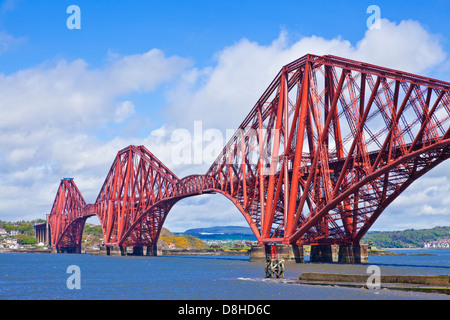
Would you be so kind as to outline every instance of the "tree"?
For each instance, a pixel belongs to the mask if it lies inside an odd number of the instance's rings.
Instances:
[[[16,235],[17,243],[21,245],[30,244],[35,244],[37,243],[37,239],[35,237],[23,234],[21,234],[17,236]]]

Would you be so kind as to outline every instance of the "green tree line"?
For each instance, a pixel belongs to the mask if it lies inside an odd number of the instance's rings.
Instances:
[[[450,227],[435,227],[430,229],[422,229],[418,230],[410,229],[402,231],[376,232],[370,232],[363,237],[362,241],[367,242],[371,241],[374,246],[382,248],[421,248],[425,242],[436,241],[445,238],[450,238]]]

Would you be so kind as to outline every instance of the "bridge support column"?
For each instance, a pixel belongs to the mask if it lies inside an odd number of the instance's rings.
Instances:
[[[304,249],[302,245],[289,245],[277,244],[276,249],[277,247],[277,255],[278,259],[282,259],[286,261],[294,261],[298,263],[304,263]]]
[[[162,248],[157,246],[147,246],[146,256],[158,256],[162,255]]]
[[[311,245],[310,260],[310,262],[323,262],[325,263],[338,262],[338,247],[340,246],[334,245]]]
[[[79,247],[56,247],[56,252],[59,253],[82,253],[81,246]]]
[[[277,258],[286,261],[294,261],[298,263],[304,263],[304,249],[302,245],[292,245],[276,244],[277,252]],[[250,252],[250,262],[265,262],[268,256],[270,259],[270,245],[252,245]]]
[[[368,262],[368,255],[367,246],[365,245],[341,245],[339,248],[339,257],[338,262],[341,263],[353,264],[366,263]]]
[[[106,246],[101,249],[101,254],[107,255],[118,256],[155,256],[162,255],[162,248],[157,246],[146,246],[148,247],[140,246],[131,247],[123,246]]]
[[[126,255],[126,247],[122,247],[106,245],[103,250],[102,248],[100,252],[109,256],[117,256]]]
[[[130,254],[127,255],[140,256],[141,256],[145,255],[143,253],[144,250],[142,246],[133,246],[135,247],[131,247],[133,248],[133,252]]]
[[[261,262],[266,260],[266,250],[265,245],[252,245],[250,251],[250,261],[253,262]]]

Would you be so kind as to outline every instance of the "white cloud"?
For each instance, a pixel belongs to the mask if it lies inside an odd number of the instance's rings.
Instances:
[[[431,34],[424,29],[419,22],[411,20],[402,21],[398,24],[382,18],[380,30],[374,29],[367,30],[364,38],[357,43],[354,55],[359,60],[379,65],[413,73],[423,73],[443,62],[446,57],[446,55],[439,42],[438,36]]]
[[[84,60],[48,62],[34,68],[23,70],[8,76],[0,75],[0,107],[4,111],[0,120],[0,129],[17,132],[17,128],[21,128],[23,132],[27,130],[58,128],[62,127],[66,130],[84,130],[116,120],[117,115],[122,122],[124,117],[132,113],[132,101],[117,103],[117,99],[124,95],[136,92],[148,92],[153,90],[159,85],[169,80],[190,64],[189,60],[176,57],[165,57],[161,50],[154,49],[142,54],[122,57],[114,61],[106,69],[91,69]]]
[[[0,219],[9,220],[37,218],[50,210],[59,182],[60,178],[71,176],[76,178],[76,183],[83,187],[86,200],[94,201],[117,151],[130,144],[138,144],[123,137],[104,142],[93,133],[109,124],[125,122],[136,111],[132,100],[122,98],[129,94],[151,92],[180,73],[191,64],[190,60],[174,56],[166,57],[161,50],[154,49],[145,53],[128,56],[115,56],[104,69],[92,68],[83,60],[65,61],[66,60],[47,61],[36,67],[18,71],[9,75],[0,75],[0,188],[2,192],[2,203],[0,207]]]
[[[115,112],[115,116],[116,116],[114,120],[115,123],[119,123],[122,122],[130,116],[135,113],[134,105],[133,102],[127,100],[121,103],[120,103]]]

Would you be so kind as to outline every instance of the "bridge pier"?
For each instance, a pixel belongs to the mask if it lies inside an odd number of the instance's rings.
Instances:
[[[126,247],[123,247],[106,245],[100,249],[100,253],[105,255],[112,256],[122,256],[126,255]]]
[[[81,246],[77,247],[57,247],[52,250],[54,252],[56,249],[56,253],[75,253],[77,254],[82,253]]]
[[[162,247],[154,246],[147,246],[146,251],[146,255],[149,256],[158,256],[162,255]]]
[[[145,247],[139,246],[134,246],[133,248],[132,246],[132,251],[131,255],[136,256],[143,256],[144,248]],[[128,252],[127,255],[130,255]]]
[[[157,256],[162,255],[162,248],[157,246],[135,246],[131,247],[123,246],[105,246],[101,251],[102,254],[116,256]]]
[[[338,262],[338,250],[339,246],[335,245],[311,245],[310,258],[310,262],[315,263],[325,263]]]
[[[368,255],[367,246],[363,245],[311,245],[310,262],[314,262],[331,263],[336,262],[344,264],[351,264],[368,263]]]
[[[367,246],[365,245],[343,245],[339,246],[339,257],[338,262],[341,263],[351,264],[368,263],[368,255]]]
[[[48,222],[48,214],[47,214],[45,223],[40,223],[34,224],[35,234],[36,240],[37,238],[38,243],[43,243],[46,245],[50,245],[51,243],[51,233],[50,226]]]
[[[277,251],[277,255],[278,259],[281,259],[285,261],[294,261],[298,263],[304,263],[304,249],[302,245],[292,245],[276,244]],[[250,252],[250,262],[261,262],[266,261],[266,257],[270,257],[271,252],[270,251],[270,245],[252,245]]]
[[[368,263],[368,253],[366,245],[354,245],[311,245],[310,258],[310,263],[334,263],[351,264]],[[287,262],[292,261],[290,262],[305,263],[304,257],[305,253],[304,246],[300,245],[289,245],[277,244],[277,258],[282,259]],[[270,255],[270,245],[252,245],[250,252],[250,262],[264,262]]]

